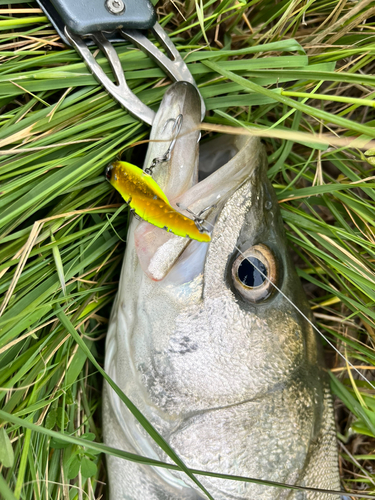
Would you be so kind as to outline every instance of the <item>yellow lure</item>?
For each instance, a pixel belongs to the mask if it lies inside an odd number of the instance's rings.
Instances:
[[[121,195],[138,216],[150,223],[173,233],[179,236],[186,237],[203,242],[208,242],[212,239],[209,234],[205,232],[200,232],[194,221],[174,209],[170,204],[166,196],[160,187],[151,176],[138,167],[129,163],[120,161],[115,161],[108,166],[105,174],[110,183]]]

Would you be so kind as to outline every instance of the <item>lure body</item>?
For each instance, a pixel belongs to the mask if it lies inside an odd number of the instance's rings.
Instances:
[[[151,176],[147,174],[140,168],[127,162],[115,161],[107,167],[106,176],[110,183],[121,195],[138,216],[150,223],[173,233],[179,236],[186,237],[203,242],[208,242],[212,239],[209,234],[205,232],[200,232],[194,221],[174,209],[170,204],[166,196],[160,187]]]

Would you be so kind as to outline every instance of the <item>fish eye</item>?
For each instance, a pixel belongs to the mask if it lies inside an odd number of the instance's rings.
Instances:
[[[113,166],[114,165],[110,164],[106,167],[105,172],[105,177],[108,179],[106,180],[111,180]]]
[[[253,303],[258,303],[265,300],[270,297],[272,293],[275,289],[273,285],[277,283],[277,265],[276,260],[272,252],[266,245],[259,244],[249,248],[238,257],[234,262],[232,266],[232,276],[234,285],[236,289],[244,298]]]

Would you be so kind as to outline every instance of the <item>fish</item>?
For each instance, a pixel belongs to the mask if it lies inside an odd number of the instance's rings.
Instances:
[[[138,167],[127,162],[115,161],[107,166],[105,173],[107,179],[114,188],[118,190],[121,195],[127,203],[139,217],[152,224],[167,231],[182,237],[187,237],[199,241],[208,242],[211,240],[209,233],[198,227],[196,222],[190,218],[182,214],[172,207],[167,197],[160,187],[151,176]]]
[[[320,340],[310,322],[311,313],[288,248],[276,195],[267,176],[267,159],[264,147],[258,137],[224,136],[199,144],[200,105],[199,94],[191,85],[179,81],[167,90],[153,124],[145,166],[163,153],[164,123],[182,113],[183,125],[169,162],[157,166],[153,176],[172,204],[179,203],[182,214],[187,206],[196,213],[212,205],[205,222],[212,228],[210,243],[190,240],[164,231],[144,221],[131,220],[118,293],[113,306],[106,342],[105,370],[168,443],[187,466],[193,469],[336,491],[340,489],[337,446],[331,393],[325,370]],[[107,462],[110,500],[203,500],[207,496],[184,472],[139,464],[108,455]],[[109,386],[105,382],[103,394],[103,434],[107,445],[164,462],[171,462]],[[276,488],[272,486],[199,475],[201,483],[215,500],[331,500],[330,494]]]

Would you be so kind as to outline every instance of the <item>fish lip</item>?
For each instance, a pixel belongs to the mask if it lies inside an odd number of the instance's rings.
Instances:
[[[176,82],[166,91],[154,121],[150,136],[150,145],[145,160],[144,169],[149,168],[155,159],[163,158],[167,150],[172,146],[168,160],[160,162],[153,168],[153,177],[165,193],[168,199],[174,198],[187,190],[198,181],[198,152],[200,132],[199,126],[201,122],[201,102],[199,93],[194,86],[186,82]],[[179,134],[174,138],[176,122],[182,114],[182,123],[178,124]],[[172,122],[172,126],[167,125]]]

